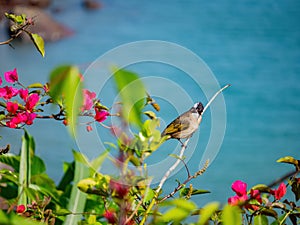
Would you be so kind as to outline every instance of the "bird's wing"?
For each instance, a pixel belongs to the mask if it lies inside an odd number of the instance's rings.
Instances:
[[[189,121],[187,120],[186,119],[183,124],[183,121],[179,119],[179,117],[177,118],[168,125],[162,133],[162,136],[167,135],[171,135],[175,133],[180,132],[188,128],[189,126]]]

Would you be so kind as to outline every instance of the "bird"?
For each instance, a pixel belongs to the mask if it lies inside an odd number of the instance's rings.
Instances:
[[[190,138],[193,134],[198,128],[202,118],[202,114],[204,109],[203,104],[200,102],[196,102],[193,107],[179,116],[174,120],[165,128],[161,134],[161,138],[162,137],[166,136],[166,139],[177,139],[184,147],[184,145],[181,140],[182,139]]]

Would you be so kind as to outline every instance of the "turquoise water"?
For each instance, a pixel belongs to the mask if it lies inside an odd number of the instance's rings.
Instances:
[[[45,82],[52,68],[62,63],[76,63],[84,69],[99,56],[119,45],[142,40],[161,40],[175,43],[186,47],[203,59],[213,72],[221,85],[229,83],[233,86],[224,93],[227,113],[227,125],[225,137],[219,154],[206,173],[194,182],[194,187],[211,190],[211,194],[194,198],[200,203],[212,200],[225,202],[231,194],[230,185],[235,179],[245,180],[250,186],[259,183],[268,183],[289,170],[290,166],[280,165],[275,162],[278,158],[288,155],[300,158],[300,63],[300,1],[236,1],[232,0],[214,1],[170,1],[124,1],[118,0],[112,1],[103,1],[103,9],[93,12],[83,11],[78,2],[66,1],[53,3],[62,8],[61,12],[54,15],[56,19],[62,22],[74,30],[75,35],[67,39],[46,45],[46,56],[43,60],[30,45],[15,45],[15,49],[5,46],[0,47],[0,74],[17,66],[22,82],[27,83],[39,81]],[[62,124],[51,121],[38,121],[29,130],[36,138],[38,154],[46,160],[49,174],[55,179],[59,179],[62,169],[62,161],[72,161],[71,149],[76,147]],[[192,81],[187,79],[180,71],[163,66],[142,65],[141,67],[131,67],[144,75],[158,74],[179,83],[195,101],[201,95]],[[20,131],[1,129],[1,145],[9,141],[13,147],[12,151],[17,152],[20,146]],[[210,132],[209,113],[201,125],[201,135],[207,138]],[[197,170],[200,158],[196,153],[188,163],[191,172]],[[178,115],[164,111],[159,115],[168,122]],[[174,176],[167,182],[167,190],[171,190],[176,185]],[[112,92],[101,97],[108,106],[112,98]],[[157,160],[168,155],[168,151],[157,152]],[[186,173],[183,169],[177,175],[182,179],[186,178]],[[165,92],[177,92],[166,87]],[[170,141],[169,146],[173,147],[176,141]],[[1,39],[6,38],[1,34]],[[72,3],[69,7],[68,2]]]

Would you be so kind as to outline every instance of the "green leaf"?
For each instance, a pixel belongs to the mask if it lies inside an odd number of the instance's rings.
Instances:
[[[89,165],[89,164],[88,160],[85,155],[80,152],[73,150],[72,149],[73,156],[75,160],[76,161],[77,161],[88,167]]]
[[[189,200],[178,198],[179,199],[175,199],[170,201],[163,202],[162,206],[174,206],[180,208],[181,208],[188,211],[192,211],[196,209],[196,207],[195,203]]]
[[[141,128],[142,126],[142,118],[141,120],[142,111],[141,111],[144,106],[145,93],[146,93],[144,86],[142,82],[139,78],[137,74],[126,70],[116,70],[113,76],[117,87],[117,90],[122,102],[122,116],[125,121],[133,124]]]
[[[175,221],[173,222],[177,223],[183,220],[189,216],[190,214],[190,212],[186,210],[179,208],[172,208],[166,212],[161,216],[161,220],[166,221],[164,222],[168,222]]]
[[[74,184],[76,185],[73,185],[69,202],[68,206],[68,210],[73,213],[80,213],[84,212],[85,205],[86,201],[86,194],[82,192],[77,188],[77,184],[79,181],[88,177],[90,172],[90,169],[79,161],[75,160],[75,165]],[[73,215],[68,215],[65,221],[64,220],[64,225],[75,224],[77,224],[81,219],[81,215],[77,215],[71,214]]]
[[[254,186],[250,189],[256,190],[260,190],[258,191],[262,192],[270,193],[271,190],[267,185],[263,184],[258,184]]]
[[[39,35],[34,33],[28,33],[36,48],[42,56],[43,58],[45,55],[44,42],[43,38]]]
[[[72,214],[73,213],[66,209],[60,209],[56,211],[55,210],[55,215],[60,216],[64,216]]]
[[[32,83],[34,84],[30,84],[30,85],[26,87],[29,88],[42,88],[45,86],[43,84],[39,83]]]
[[[222,224],[225,225],[238,225],[242,224],[242,217],[240,211],[240,209],[236,206],[226,205],[223,210],[222,215],[221,217],[223,222]]]
[[[9,224],[9,221],[7,217],[6,213],[1,210],[0,211],[0,224]]]
[[[297,160],[294,158],[290,156],[286,156],[286,157],[281,158],[276,161],[276,162],[283,163],[293,164],[297,169],[300,169],[299,160]]]
[[[266,216],[262,215],[258,215],[254,217],[254,225],[268,225],[268,220]]]
[[[26,16],[25,14],[17,15],[13,14],[5,13],[6,18],[7,18],[18,24],[22,24],[26,22]]]
[[[18,192],[20,197],[19,196],[18,204],[21,205],[21,204],[25,205],[29,204],[29,200],[27,195],[26,194],[23,190],[29,187],[31,178],[31,154],[34,154],[34,148],[35,146],[33,138],[25,129],[24,131],[24,136],[22,136],[22,144],[20,156],[19,180],[20,185],[19,190]]]
[[[33,156],[31,159],[31,176],[44,173],[46,171],[46,167],[44,161],[40,158],[36,156]]]
[[[65,65],[67,66],[61,66],[53,70],[50,75],[50,89],[49,93],[53,100],[59,104],[63,104],[65,108],[69,131],[72,136],[75,137],[76,129],[77,118],[80,111],[80,106],[81,108],[83,102],[82,85],[79,69],[75,66]]]
[[[219,203],[215,202],[210,202],[212,203],[209,203],[203,207],[200,211],[200,215],[198,223],[198,225],[203,225],[207,224],[207,223],[211,217],[216,211],[217,209],[218,211]]]
[[[58,190],[62,190],[65,191],[65,190],[69,184],[73,181],[74,175],[75,166],[75,162],[71,162],[73,163],[68,164],[68,166],[57,188]]]
[[[10,166],[16,171],[19,171],[20,159],[20,157],[19,156],[11,155],[1,155],[0,159],[0,163],[1,162]]]
[[[196,206],[194,202],[183,199],[178,198],[170,201],[165,202],[164,201],[162,205],[169,206],[174,206],[163,214],[160,219],[163,221],[168,222],[173,221],[176,223],[177,223],[183,220],[192,214],[192,213],[196,208]]]
[[[193,189],[192,193],[190,194],[193,195],[197,195],[210,193],[210,191],[206,190]],[[190,188],[183,188],[180,192],[180,197],[182,197],[186,196],[189,192]]]
[[[260,211],[262,215],[270,216],[276,218],[277,218],[278,215],[276,211],[272,209],[264,208],[262,209],[260,210],[262,211]]]
[[[151,119],[157,119],[156,114],[152,111],[146,111],[143,113]]]
[[[102,164],[107,157],[107,156],[109,152],[110,151],[106,151],[104,152],[98,156],[98,157],[91,161],[90,165],[91,169],[95,170],[93,171],[98,171],[101,167]]]

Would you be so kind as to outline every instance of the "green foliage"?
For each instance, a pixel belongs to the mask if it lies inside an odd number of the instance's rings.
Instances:
[[[34,24],[31,17],[28,19],[25,14],[17,15],[13,14],[5,13],[6,18],[12,21],[13,23],[10,27],[10,31],[15,34],[12,35],[12,39],[16,38],[17,36],[23,32],[25,32],[30,38],[34,44],[39,53],[44,57],[45,55],[44,41],[42,37],[40,35],[31,32],[27,29],[29,26]],[[10,43],[8,42],[4,42],[4,44]]]
[[[42,56],[43,58],[45,55],[44,41],[43,39],[40,35],[33,33],[28,34],[30,35],[31,39],[33,42],[36,48]]]
[[[67,66],[61,66],[52,71],[50,75],[50,95],[53,99],[56,102],[66,111],[66,115],[67,121],[69,125],[69,130],[70,134],[74,137],[75,136],[77,119],[83,101],[82,88],[83,90],[79,69],[75,66],[71,66],[65,65]]]
[[[203,225],[207,224],[210,219],[213,215],[217,211],[219,207],[219,203],[215,202],[211,202],[206,205],[201,209],[200,210],[200,215],[198,223],[198,225]]]
[[[241,210],[240,208],[236,206],[226,205],[223,209],[221,218],[222,218],[223,225],[238,225],[242,224],[242,219]]]
[[[282,181],[269,185],[257,184],[249,190],[244,190],[236,196],[237,201],[220,208],[220,203],[214,202],[209,203],[204,206],[196,205],[192,199],[196,195],[211,193],[207,190],[195,189],[190,182],[205,171],[206,167],[191,175],[184,155],[169,155],[184,164],[188,173],[188,177],[184,182],[178,181],[178,186],[169,194],[162,191],[163,181],[158,188],[150,185],[152,178],[148,177],[145,159],[156,151],[166,139],[162,138],[158,127],[160,126],[158,118],[153,111],[148,110],[143,113],[147,105],[152,105],[154,109],[158,111],[159,107],[146,91],[137,74],[124,70],[115,70],[114,77],[118,93],[122,102],[119,117],[121,121],[120,132],[115,135],[116,139],[115,143],[106,143],[117,156],[113,158],[106,149],[100,149],[104,152],[91,161],[83,154],[73,150],[74,161],[63,165],[64,173],[58,185],[46,174],[46,166],[42,159],[35,155],[35,143],[33,138],[26,130],[24,133],[20,155],[1,153],[0,162],[10,165],[11,169],[4,169],[0,171],[0,196],[6,199],[11,208],[22,205],[26,206],[26,211],[17,213],[0,211],[0,224],[26,224],[30,225],[39,224],[35,221],[42,221],[46,224],[77,224],[84,225],[91,224],[95,225],[106,224],[175,224],[206,225],[212,223],[216,225],[250,225],[285,224],[289,220],[293,225],[297,224],[300,217],[300,207],[296,205],[300,197],[300,183],[297,174],[299,170],[299,160],[289,156],[279,159],[278,162],[291,164],[296,167],[296,171],[284,177],[295,196],[296,202],[285,199],[286,185],[282,182],[277,189],[277,185]],[[53,117],[58,120],[67,119],[70,133],[75,137],[75,129],[78,115],[89,115],[90,111],[86,114],[79,110],[83,102],[82,85],[78,68],[73,66],[61,66],[52,71],[50,78],[50,99],[38,104],[56,103],[61,111]],[[111,160],[119,171],[119,174],[103,174],[98,171],[106,159]],[[109,109],[93,98],[93,107],[108,111]],[[27,87],[40,89],[45,88],[41,83],[34,83]],[[134,127],[132,134],[126,131],[128,127]],[[7,107],[6,102],[0,102],[1,107]],[[167,179],[169,175],[165,175],[162,180]],[[21,18],[12,17],[13,21]],[[46,90],[41,92],[47,96]],[[23,217],[28,217],[25,221]]]
[[[68,207],[68,211],[72,212],[73,213],[79,213],[84,211],[86,199],[86,194],[80,191],[77,187],[77,185],[73,185],[69,202]],[[78,159],[80,154],[77,152],[73,152],[74,154],[75,162],[74,181],[73,179],[74,184],[76,184],[81,180],[89,176],[90,172],[89,168],[85,165],[84,165],[80,159],[84,158],[83,157],[83,156]],[[69,224],[76,224],[81,219],[81,215],[75,215],[72,214],[68,215],[64,223],[64,224],[68,225]]]
[[[114,74],[114,79],[116,84],[117,90],[121,100],[122,104],[122,116],[125,121],[133,124],[141,128],[142,126],[142,109],[145,104],[145,100],[144,100],[146,92],[144,85],[138,77],[138,75],[130,71],[124,70],[115,69]]]
[[[29,204],[29,202],[26,190],[28,189],[30,184],[31,184],[31,168],[32,162],[31,164],[32,155],[34,155],[35,148],[35,144],[32,136],[28,134],[28,133],[25,129],[24,135],[22,138],[22,146],[20,156],[19,178],[19,184],[21,185],[19,189],[19,199],[18,204],[21,205],[21,204],[25,205]]]
[[[159,220],[166,222],[168,222],[172,221],[176,223],[177,224],[185,219],[192,214],[192,212],[196,210],[197,208],[196,204],[195,203],[191,201],[187,201],[184,199],[182,199],[178,198],[164,203],[163,206],[171,206],[171,209],[167,210],[160,218]]]

